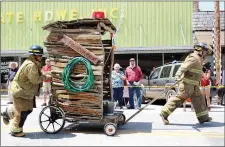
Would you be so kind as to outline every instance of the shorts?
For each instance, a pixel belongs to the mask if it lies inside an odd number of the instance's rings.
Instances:
[[[43,91],[46,92],[51,92],[51,82],[43,82]]]
[[[202,91],[209,90],[210,89],[210,85],[206,86],[204,86],[200,87],[200,90],[204,90]]]

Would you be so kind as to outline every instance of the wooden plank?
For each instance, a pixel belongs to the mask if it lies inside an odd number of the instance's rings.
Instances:
[[[81,56],[79,53],[70,48],[49,48],[48,46],[47,50],[48,52],[52,52],[60,54],[64,53],[75,54],[75,56]],[[99,50],[101,49],[97,49],[91,48],[93,49],[88,49],[89,51],[96,55],[103,55],[105,53],[103,49]]]
[[[97,56],[89,51],[78,43],[74,41],[74,40],[69,37],[65,35],[63,35],[63,39],[62,37],[61,42],[65,43],[65,44],[80,54],[86,58],[90,61],[95,64],[97,64],[100,60]]]
[[[65,68],[61,68],[53,66],[51,68],[51,72],[54,73],[58,73],[62,74],[64,69]],[[93,71],[93,73],[95,76],[99,76],[103,74],[103,72],[101,71]],[[80,71],[75,70],[72,70],[71,73],[77,73],[82,74],[78,72]],[[85,75],[86,73],[87,72],[82,73]]]
[[[100,105],[101,107],[101,101],[96,101],[92,100],[88,101],[87,100],[85,101],[83,100],[69,101],[68,100],[66,101],[60,98],[58,98],[58,102],[60,102],[62,104],[67,105],[71,107],[80,106],[87,106],[87,108],[92,107],[98,107],[98,110],[100,108],[101,109]]]
[[[101,94],[98,94],[90,92],[86,92],[72,93],[66,90],[56,90],[56,94],[71,94],[79,96],[78,98],[84,97],[85,100],[87,98],[88,100],[88,97],[98,97],[99,99],[100,95]]]
[[[93,87],[86,91],[95,91],[102,90],[102,87],[98,84],[95,85],[95,84],[92,86]],[[59,87],[62,86],[60,87],[64,87],[64,85],[63,83],[55,82],[53,80],[52,85]],[[66,88],[64,88],[64,89],[65,89]]]
[[[51,89],[52,87],[52,91],[61,90],[66,90],[64,87],[64,85],[59,83],[53,82],[52,85]],[[87,90],[86,92],[90,92],[98,94],[100,90],[101,92],[102,88],[103,87],[99,87],[95,88],[92,88]]]
[[[107,47],[107,49],[111,48],[112,46],[108,44],[105,44],[100,41],[101,42],[98,42],[94,41],[96,42],[90,41],[89,42],[82,40],[84,41],[77,42],[81,44],[80,45],[84,46],[85,47],[89,47],[87,46],[94,47],[100,47],[104,46],[102,47]],[[67,48],[67,47],[64,43],[60,42],[44,42],[45,47],[54,48],[59,48],[57,47],[62,48]]]
[[[53,66],[61,68],[65,68],[67,65],[67,63],[58,62],[52,61],[50,61],[50,64]],[[91,65],[92,70],[97,71],[102,71],[102,67],[104,66],[97,66]],[[81,69],[85,69],[87,68],[83,65],[81,65],[83,64],[79,65],[78,64],[74,66],[75,68],[76,70],[76,68]]]
[[[84,40],[89,40],[87,41],[92,40],[96,40],[100,41],[101,39],[101,37],[99,33],[97,34],[79,34],[75,33],[77,34],[67,33],[65,34],[63,34],[69,37],[75,41],[79,41],[77,42]],[[52,32],[48,35],[47,40],[49,42],[56,42],[60,41],[61,37],[62,34],[60,33],[54,33]]]
[[[61,55],[60,55],[56,53],[51,53],[49,54],[50,58],[51,61],[55,61],[59,62],[68,63],[72,58],[73,60],[74,56],[69,57],[71,56],[66,56],[71,54]],[[104,59],[104,55],[97,55],[100,60],[103,61]],[[100,64],[96,64],[99,65],[103,65],[103,63],[98,63]],[[79,55],[78,57],[80,57]]]
[[[84,108],[76,107],[78,108],[67,106],[69,105],[65,105],[61,103],[57,104],[64,110],[71,112],[73,112],[73,114],[81,114],[79,115],[85,114],[97,116],[101,116],[102,112],[101,114],[102,110],[100,109],[96,109]]]
[[[63,84],[63,81],[60,79],[56,78],[52,78],[53,83],[54,82]],[[97,86],[102,84],[102,81],[96,81],[95,79],[93,86],[93,87],[97,87]],[[78,82],[80,83],[82,85],[86,82],[79,82],[80,81],[81,80],[75,80],[73,79],[74,82]]]
[[[97,101],[101,100],[98,98],[102,95],[98,94],[96,94],[85,92],[79,92],[81,93],[62,94],[63,93],[59,94],[58,93],[58,98],[71,99],[82,100],[80,99],[85,100],[89,100],[90,98],[90,101],[94,100],[92,101]],[[57,90],[56,92],[58,92]]]
[[[52,33],[56,32],[55,33],[59,32],[62,33],[60,32],[65,33],[87,33],[100,34],[100,32],[96,29],[64,29],[56,28],[52,28],[48,31],[54,32]]]

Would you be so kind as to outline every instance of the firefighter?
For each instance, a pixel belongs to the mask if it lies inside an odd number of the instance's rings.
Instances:
[[[208,116],[208,111],[205,102],[205,100],[202,95],[200,89],[200,84],[202,73],[203,63],[206,56],[212,52],[212,50],[210,46],[209,46],[205,43],[199,43],[194,45],[194,52],[188,55],[185,60],[181,66],[178,70],[175,76],[175,79],[178,84],[178,92],[175,97],[170,98],[170,99],[162,109],[160,115],[165,125],[169,125],[168,117],[177,107],[181,106],[186,99],[190,97],[199,123],[209,122],[213,119],[212,118]]]
[[[25,121],[27,117],[32,111],[33,109],[34,97],[39,95],[41,84],[43,80],[50,79],[52,75],[48,74],[44,75],[42,74],[40,65],[42,58],[43,53],[43,49],[41,46],[37,45],[32,45],[29,50],[28,53],[29,53],[29,57],[24,61],[17,73],[12,83],[11,89],[13,97],[13,107],[9,108],[6,108],[6,111],[0,114],[3,116],[3,120],[4,124],[8,125],[10,120],[12,119],[11,130],[11,135],[17,137],[22,137],[26,135],[23,132],[23,128]]]

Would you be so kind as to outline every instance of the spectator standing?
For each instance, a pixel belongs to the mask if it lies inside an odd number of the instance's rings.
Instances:
[[[11,83],[13,80],[18,70],[18,63],[16,62],[10,62],[9,65],[10,70],[9,71],[7,84],[8,86],[8,103],[6,104],[13,104],[13,97],[11,91],[10,92]]]
[[[121,68],[119,64],[116,63],[114,66],[114,70],[112,72],[112,78],[111,76],[112,80],[113,96],[114,100],[117,101],[118,101],[120,109],[121,107],[122,109],[123,103],[123,97],[124,81],[125,77],[123,71],[120,71],[120,67]]]
[[[130,61],[130,67],[129,65],[126,69],[126,73],[125,71],[126,78],[128,82],[129,90],[129,105],[131,106],[127,108],[130,109],[134,109],[134,90],[136,93],[138,104],[138,108],[142,107],[141,106],[142,101],[141,96],[141,90],[139,81],[142,79],[143,75],[140,67],[136,65],[135,59],[133,58],[131,58]]]
[[[52,79],[47,79],[43,81],[43,89],[44,103],[40,106],[46,106],[46,104],[47,92],[50,96],[51,92],[51,83]],[[50,59],[46,59],[45,62],[46,65],[42,67],[42,70],[41,70],[43,74],[51,74],[51,68]]]
[[[203,72],[201,80],[201,91],[204,99],[205,97],[206,99],[208,110],[209,111],[211,110],[210,105],[211,104],[210,99],[210,81],[211,71],[207,69],[204,67],[203,68]]]

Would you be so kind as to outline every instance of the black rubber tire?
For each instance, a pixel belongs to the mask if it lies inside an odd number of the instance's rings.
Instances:
[[[171,97],[171,95],[175,96],[176,94],[177,93],[173,90],[172,89],[168,90],[168,92],[166,94],[166,103]]]
[[[146,103],[146,99],[143,95],[142,97],[142,104],[145,104]]]
[[[45,133],[50,134],[55,134],[59,132],[64,128],[66,120],[65,118],[65,114],[63,110],[61,108],[54,106],[47,106],[43,108],[39,115],[39,123],[40,127]],[[52,116],[52,113],[51,116],[47,116],[48,115],[44,114],[44,111],[48,109],[50,109],[59,110],[56,112],[61,114],[61,119],[63,120],[61,125],[56,131],[55,128],[53,132],[51,132],[47,130],[50,124],[51,124],[54,126],[54,124],[55,120],[53,123],[51,122],[50,121],[50,120]],[[45,129],[44,128],[42,125],[42,122],[48,122],[49,121],[48,127]],[[45,116],[49,117],[49,120],[48,121],[46,120],[47,121],[42,121],[42,115],[46,115]],[[58,123],[57,123],[58,125],[60,124]]]
[[[225,106],[225,93],[224,93],[221,99],[221,105]]]
[[[121,114],[121,115],[118,120],[118,123],[121,124],[125,124],[126,118],[124,114]]]
[[[116,134],[117,130],[117,125],[113,123],[107,123],[106,125],[105,123],[104,129],[104,133],[108,136],[114,136]],[[113,130],[110,130],[111,129]]]

